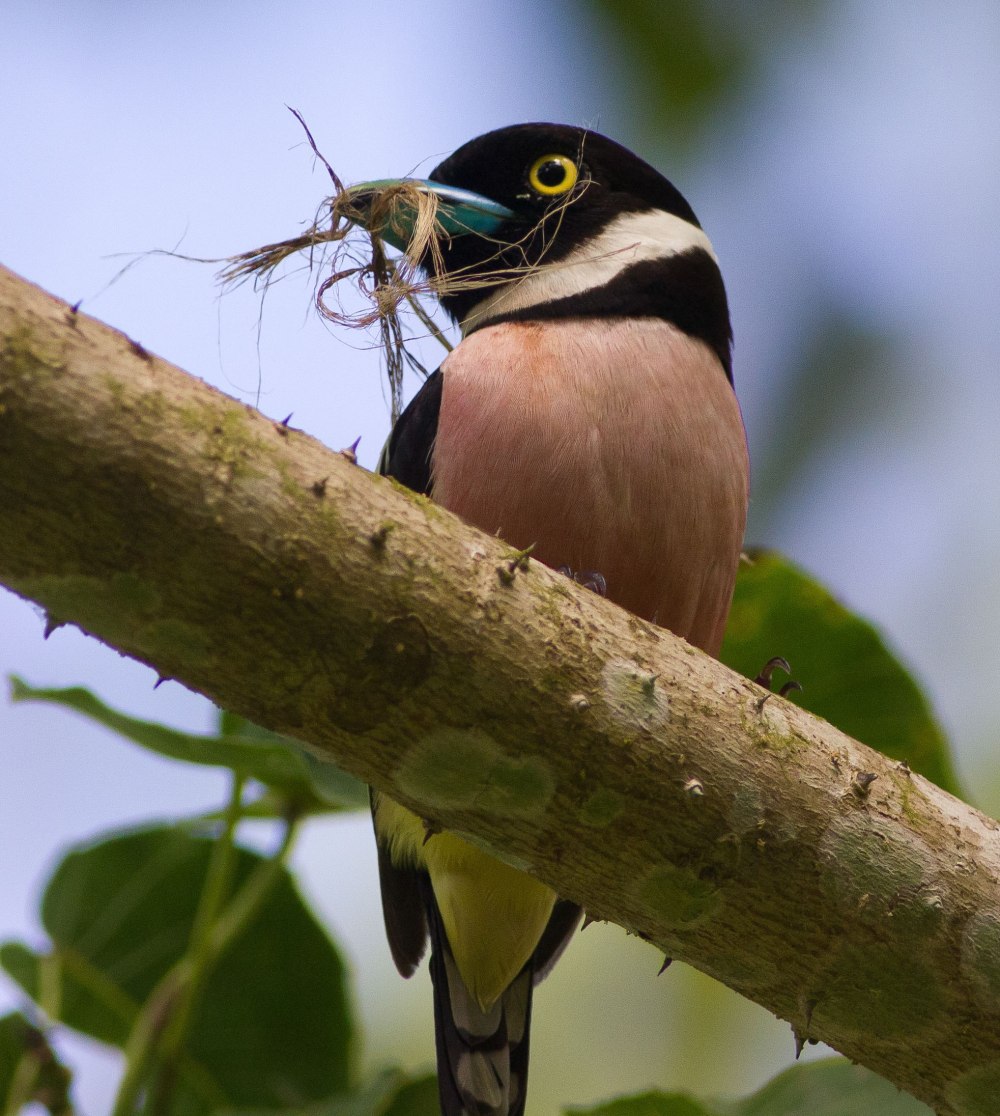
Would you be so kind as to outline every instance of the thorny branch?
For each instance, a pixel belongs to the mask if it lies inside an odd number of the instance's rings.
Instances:
[[[613,920],[790,1020],[800,1039],[820,1038],[950,1116],[990,1113],[1000,1089],[1000,828],[997,823],[824,723],[698,652],[408,492],[173,368],[127,338],[0,270],[0,582],[44,608],[53,624],[70,623],[257,722],[294,736],[442,827],[468,834],[581,904],[592,918]]]

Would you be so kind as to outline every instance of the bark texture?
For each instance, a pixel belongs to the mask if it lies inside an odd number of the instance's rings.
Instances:
[[[256,721],[299,738],[434,822],[472,837],[583,905],[592,917],[615,921],[788,1019],[801,1037],[820,1038],[950,1116],[984,1116],[1000,1110],[1000,828],[997,823],[778,697],[774,697],[662,630],[636,619],[387,480],[372,476],[300,432],[281,426],[144,351],[134,342],[0,269],[0,582],[45,608],[53,622],[68,622]]]

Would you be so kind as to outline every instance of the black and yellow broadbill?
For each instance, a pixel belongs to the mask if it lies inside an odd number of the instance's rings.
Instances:
[[[433,276],[442,306],[461,327],[463,339],[397,420],[383,455],[381,470],[519,549],[604,591],[609,599],[715,655],[721,645],[742,543],[748,496],[748,460],[741,416],[731,385],[731,330],[724,286],[712,246],[683,196],[655,169],[615,142],[587,130],[551,124],[524,124],[489,133],[462,146],[424,180],[406,184],[434,201],[434,235],[415,251],[405,215],[384,226],[365,216],[365,200],[393,183],[368,183],[349,190],[357,222],[416,257],[410,261]],[[430,941],[441,1105],[444,1116],[521,1116],[525,1111],[532,987],[548,972],[580,921],[580,909],[540,882],[449,832],[429,832],[420,818],[381,793],[372,794],[386,931],[395,964],[404,976],[412,975]]]

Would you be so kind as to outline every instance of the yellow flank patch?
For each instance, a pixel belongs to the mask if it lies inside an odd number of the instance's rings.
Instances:
[[[553,891],[530,876],[503,863],[452,833],[437,833],[427,841],[424,823],[417,815],[380,794],[376,802],[376,827],[383,841],[387,841],[393,863],[425,868],[429,873],[447,937],[464,983],[484,1011],[488,1010],[517,975],[532,954],[551,915],[556,896]]]
[[[374,800],[374,810],[375,828],[381,840],[388,844],[392,862],[403,867],[426,867],[424,856],[424,844],[427,832],[424,822],[414,813],[381,793],[376,793]]]

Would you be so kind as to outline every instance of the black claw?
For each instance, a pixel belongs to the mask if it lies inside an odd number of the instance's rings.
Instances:
[[[602,597],[606,597],[607,593],[607,585],[605,577],[599,571],[584,571],[575,578],[582,586],[596,593]]]
[[[791,668],[786,659],[780,656],[776,656],[767,661],[754,681],[769,690],[771,689],[772,676],[775,670],[780,668],[785,674],[790,674]]]
[[[803,689],[802,685],[797,681],[793,679],[786,682],[779,690],[779,696],[785,697],[790,693],[794,691],[802,691]]]
[[[575,582],[603,597],[607,596],[607,583],[605,578],[599,571],[574,571],[571,567],[563,565],[557,568],[557,572],[569,578]]]

